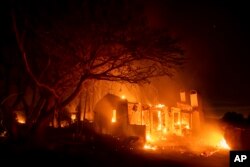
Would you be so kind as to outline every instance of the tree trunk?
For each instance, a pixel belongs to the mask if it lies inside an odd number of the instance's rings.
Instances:
[[[82,75],[77,85],[76,86],[75,90],[71,93],[71,95],[66,98],[62,103],[61,101],[61,106],[64,107],[67,105],[78,96],[82,89],[82,83],[87,79],[85,78],[89,78],[90,77],[86,74],[85,74],[83,75]]]
[[[43,145],[46,141],[46,129],[49,125],[51,118],[53,118],[54,114],[57,109],[57,106],[55,102],[55,98],[52,97],[54,96],[43,96],[39,101],[38,106],[36,106],[33,112],[36,112],[34,117],[30,121],[30,127],[27,133],[28,133],[27,135],[33,143],[39,145]],[[50,99],[53,98],[53,100]]]

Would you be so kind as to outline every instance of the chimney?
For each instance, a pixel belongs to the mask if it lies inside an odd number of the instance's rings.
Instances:
[[[185,91],[180,91],[180,98],[181,102],[186,102],[186,95]]]

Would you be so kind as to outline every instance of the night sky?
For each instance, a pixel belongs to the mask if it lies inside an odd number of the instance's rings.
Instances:
[[[171,32],[181,39],[188,60],[182,73],[181,80],[182,84],[187,88],[199,90],[203,97],[207,107],[215,107],[237,112],[237,110],[241,112],[249,113],[250,109],[250,80],[249,76],[250,72],[249,60],[250,52],[250,45],[249,41],[250,37],[249,11],[246,2],[240,1],[185,1],[175,1],[158,1],[159,3],[155,10],[161,18],[160,22],[169,27]]]
[[[150,21],[153,26],[166,26],[173,35],[180,39],[187,58],[187,62],[181,72],[180,81],[187,89],[197,89],[202,95],[207,103],[211,106],[236,106],[240,107],[245,106],[250,106],[250,67],[249,63],[250,49],[250,31],[249,16],[250,12],[246,1],[229,1],[225,0],[221,1],[183,1],[177,0],[161,1],[157,1],[144,1],[146,13]],[[9,20],[4,17],[9,15],[5,13],[1,15],[5,23],[9,24]],[[3,33],[1,35],[1,43],[9,36]],[[2,29],[8,29],[8,26],[3,26]],[[5,8],[3,4],[1,8]]]
[[[182,5],[184,6],[178,9],[181,11],[174,11],[180,15],[176,17],[181,21],[176,25],[183,36],[186,47],[186,53],[192,61],[188,65],[190,69],[190,78],[193,78],[196,82],[197,86],[203,87],[207,89],[207,93],[210,97],[227,100],[246,100],[245,102],[249,101],[250,97],[246,95],[250,93],[249,85],[250,81],[248,77],[249,76],[250,66],[248,65],[249,47],[249,42],[248,42],[250,35],[249,30],[249,26],[247,22],[247,10],[245,4],[224,2],[219,3],[217,2],[212,2],[208,3],[205,3],[193,5]]]

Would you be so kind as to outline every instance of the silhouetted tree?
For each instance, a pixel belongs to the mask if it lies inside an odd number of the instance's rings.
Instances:
[[[12,18],[13,28],[25,71],[31,80],[32,89],[25,93],[22,97],[30,96],[33,101],[25,104],[29,111],[27,112],[30,126],[37,130],[47,118],[59,111],[77,97],[83,87],[88,80],[103,80],[136,83],[147,83],[151,77],[166,76],[173,76],[177,68],[183,64],[182,50],[178,44],[176,39],[172,38],[165,28],[157,29],[151,27],[143,13],[143,7],[136,2],[118,1],[99,1],[99,4],[89,0],[78,4],[68,2],[65,4],[45,4],[32,5],[22,4],[12,11]]]
[[[222,122],[223,121],[226,123],[233,125],[244,125],[245,121],[243,114],[235,112],[226,112],[222,118]]]
[[[247,121],[248,125],[250,125],[250,114],[248,114]]]

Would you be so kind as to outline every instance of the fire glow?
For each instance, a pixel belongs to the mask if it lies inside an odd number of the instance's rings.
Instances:
[[[157,103],[156,108],[162,108],[166,106],[163,104],[158,104]]]
[[[160,131],[162,128],[162,124],[161,111],[158,111],[158,128],[156,129]]]
[[[26,118],[24,114],[20,112],[17,112],[16,115],[16,121],[21,124],[25,124],[26,122]]]
[[[71,117],[71,121],[74,122],[75,122],[76,118],[76,114],[72,114]]]
[[[150,134],[148,134],[147,133],[146,138],[147,141],[151,141],[152,139]]]
[[[122,94],[121,99],[125,100],[123,99],[126,99],[126,97],[127,96],[123,95]]]
[[[114,95],[115,100],[109,99],[110,95],[104,100],[109,100],[112,105],[108,108],[100,106],[100,112],[108,118],[109,123],[105,130],[111,134],[114,133],[114,136],[118,134],[124,133],[124,136],[131,135],[138,137],[139,145],[139,149],[150,151],[154,151],[155,153],[159,153],[163,151],[169,151],[174,150],[178,152],[190,152],[196,155],[203,155],[204,151],[204,156],[211,155],[216,152],[222,150],[230,150],[223,136],[223,132],[221,128],[209,123],[202,122],[202,127],[201,125],[202,109],[201,107],[197,106],[198,103],[193,104],[193,106],[187,102],[178,102],[176,106],[172,106],[161,104],[157,104],[143,103],[135,101],[130,101],[131,96],[127,96],[127,100],[125,95],[119,93],[119,97]],[[192,94],[192,97],[198,98],[197,97]],[[99,125],[103,126],[102,121]],[[124,130],[124,132],[119,132]]]
[[[25,117],[21,115],[17,115],[17,119],[16,117],[18,123],[23,124],[27,123],[26,122],[26,121]]]
[[[144,145],[144,149],[147,150],[152,150],[154,151],[158,148],[156,146],[152,146],[152,145],[147,143]]]
[[[112,110],[112,118],[111,122],[114,123],[116,122],[116,110]]]
[[[223,149],[230,150],[230,148],[225,139],[223,139],[225,138],[221,139],[221,141],[220,141],[218,146]]]

